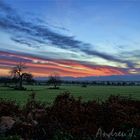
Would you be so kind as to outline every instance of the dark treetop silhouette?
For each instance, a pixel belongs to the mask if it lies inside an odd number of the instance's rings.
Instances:
[[[12,68],[11,73],[13,78],[16,79],[17,79],[18,83],[19,83],[17,87],[16,88],[20,89],[24,89],[23,86],[23,80],[25,80],[29,81],[30,80],[31,81],[33,77],[32,74],[25,72],[24,73],[24,69],[28,68],[24,65],[26,64],[21,62],[20,63],[16,65],[16,66]]]

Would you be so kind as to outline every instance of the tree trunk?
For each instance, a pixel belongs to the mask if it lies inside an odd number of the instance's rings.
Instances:
[[[57,86],[55,83],[54,86],[55,90]]]
[[[23,75],[20,75],[19,88],[22,89],[22,79]]]

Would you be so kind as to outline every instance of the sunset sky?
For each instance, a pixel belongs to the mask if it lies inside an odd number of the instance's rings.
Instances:
[[[131,75],[140,74],[140,0],[65,0],[0,0],[0,76],[8,76],[10,69],[20,62],[24,62],[27,67],[26,71],[31,73],[36,77],[40,76],[41,77],[47,76],[54,72],[58,73],[61,76],[71,76],[75,77],[94,76],[123,75]]]

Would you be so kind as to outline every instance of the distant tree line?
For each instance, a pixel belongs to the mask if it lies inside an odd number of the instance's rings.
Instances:
[[[30,74],[26,74],[26,76],[25,74],[23,78],[22,76],[22,84],[25,83],[23,84],[32,85],[46,85],[56,89],[60,87],[62,84],[71,85],[80,85],[81,87],[94,86],[140,86],[140,81],[65,81],[61,80],[61,77],[54,75],[50,75],[48,78],[48,80],[41,81],[33,79],[33,76]],[[0,84],[4,84],[2,85],[7,86],[13,84],[17,87],[19,86],[19,81],[20,81],[19,77],[0,77]],[[21,82],[20,85],[21,87]],[[22,86],[23,88],[23,85]]]
[[[59,86],[63,84],[68,85],[78,85],[83,87],[92,86],[140,86],[140,81],[66,81],[62,80],[60,76],[58,82],[57,79],[55,80],[51,76],[47,79],[49,80],[38,81],[40,80],[36,81],[37,86],[38,85],[44,85],[48,84],[46,85],[52,85],[53,87],[55,81],[57,85],[58,86]],[[60,79],[60,83],[59,82]]]
[[[62,81],[62,83],[67,84],[80,85],[84,87],[86,87],[88,85],[92,85],[95,86],[93,85],[104,86],[131,86],[140,85],[140,81]]]
[[[0,77],[0,84],[4,84],[4,86],[8,86],[6,85],[13,83],[11,78],[9,77]]]
[[[3,84],[5,86],[9,86],[7,85],[13,84],[17,86],[18,86],[18,83],[19,79],[14,77],[13,78],[9,77],[0,77],[0,84]],[[26,84],[31,85],[35,84],[36,81],[30,76],[28,76],[24,78],[22,82],[22,83]]]

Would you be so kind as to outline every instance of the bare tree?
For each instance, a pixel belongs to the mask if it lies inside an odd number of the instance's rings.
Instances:
[[[13,78],[17,79],[18,83],[19,83],[18,88],[19,89],[23,89],[23,80],[26,78],[30,78],[28,77],[32,78],[32,75],[28,73],[24,72],[24,69],[26,69],[25,63],[20,62],[20,63],[16,65],[16,66],[12,68],[11,73]]]
[[[47,82],[49,86],[50,85],[54,85],[53,86],[54,89],[58,89],[60,87],[57,87],[61,85],[61,79],[59,75],[55,73],[54,73],[50,75]]]

